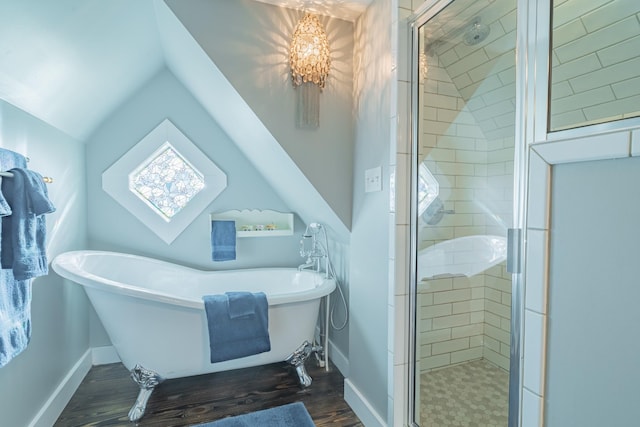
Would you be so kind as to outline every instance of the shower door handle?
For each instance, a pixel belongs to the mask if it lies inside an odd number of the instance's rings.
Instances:
[[[522,236],[522,229],[508,228],[507,245],[507,272],[514,274],[521,274],[521,258]]]

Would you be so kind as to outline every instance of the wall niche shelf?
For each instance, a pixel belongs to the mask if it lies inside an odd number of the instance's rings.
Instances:
[[[221,212],[211,213],[210,217],[211,221],[218,220],[231,220],[235,221],[236,231],[236,237],[267,237],[288,236],[293,235],[294,225],[293,213],[283,213],[271,210],[247,210],[232,210]]]

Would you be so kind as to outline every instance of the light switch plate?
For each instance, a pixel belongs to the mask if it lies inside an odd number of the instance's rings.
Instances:
[[[382,181],[381,166],[365,170],[365,193],[371,192],[382,191]]]

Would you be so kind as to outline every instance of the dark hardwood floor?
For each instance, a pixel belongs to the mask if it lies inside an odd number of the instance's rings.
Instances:
[[[306,365],[313,382],[308,389],[300,389],[294,368],[281,363],[165,381],[156,388],[149,401],[145,415],[136,425],[140,426],[175,427],[192,425],[299,401],[303,402],[317,426],[364,426],[343,399],[343,377],[335,367],[331,366],[329,373],[316,366],[315,360],[309,359]],[[106,426],[133,426],[127,415],[138,394],[138,387],[129,377],[129,371],[120,363],[93,367],[88,374],[53,427]]]

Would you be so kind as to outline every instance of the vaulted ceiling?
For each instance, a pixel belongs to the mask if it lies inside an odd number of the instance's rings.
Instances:
[[[16,106],[83,142],[100,122],[139,86],[172,60],[166,53],[155,10],[163,4],[162,0],[55,0],[0,1],[0,98]],[[268,3],[291,8],[312,10],[317,13],[337,16],[353,21],[366,7],[370,0],[333,0],[329,1],[307,0],[259,0]]]
[[[180,22],[163,0],[26,0],[0,2],[0,98],[82,142],[86,142],[93,131],[138,88],[165,67],[171,70],[194,95],[288,204],[306,222],[322,220],[335,232],[338,239],[347,240],[349,225],[340,218],[255,115],[251,109]],[[346,20],[355,20],[370,0],[332,1],[298,0],[265,0],[262,2],[338,16]],[[225,106],[203,95],[214,84],[219,94],[225,94]],[[245,117],[245,126],[237,127],[238,117]],[[263,145],[256,151],[256,141]]]

